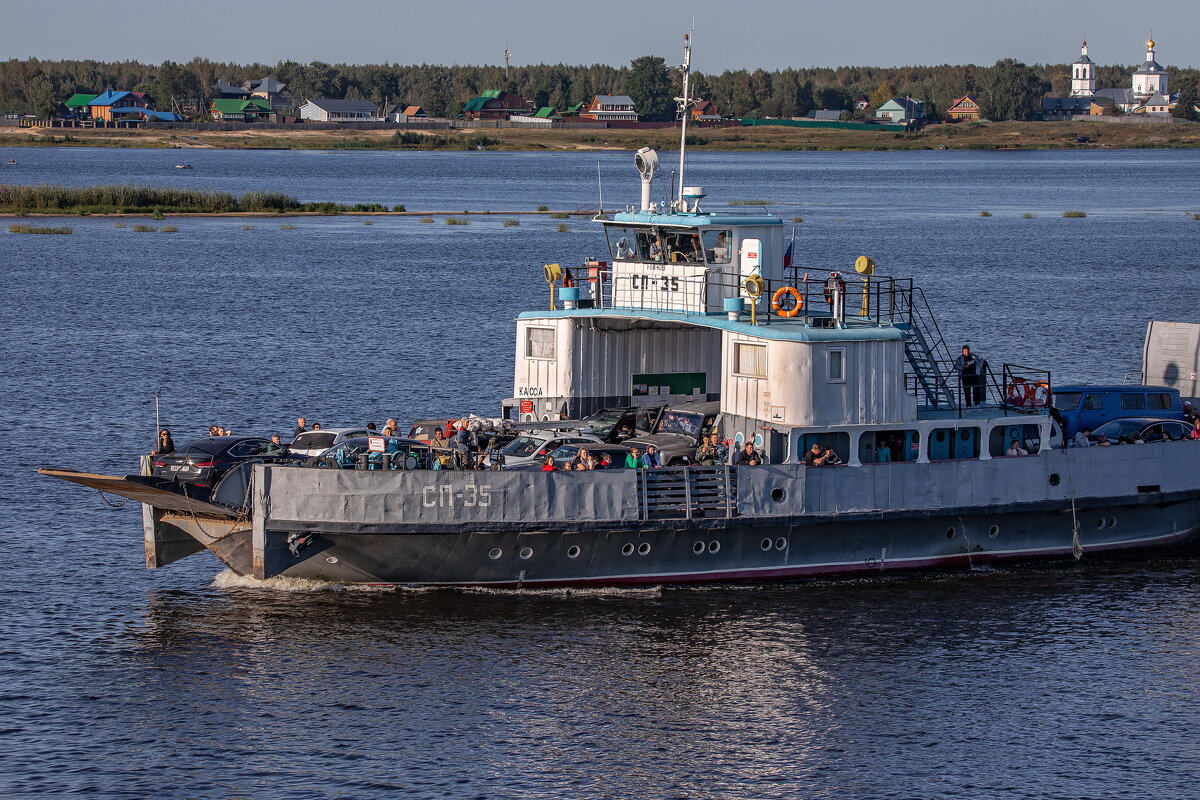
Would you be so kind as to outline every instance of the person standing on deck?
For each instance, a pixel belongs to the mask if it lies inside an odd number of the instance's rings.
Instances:
[[[959,373],[963,399],[966,406],[980,405],[984,402],[986,361],[972,353],[969,346],[964,345],[960,356],[954,360],[954,369]]]
[[[173,453],[176,450],[169,430],[164,428],[160,430],[156,448],[153,455],[164,455]]]
[[[304,416],[297,419],[297,426],[294,432],[293,437],[294,438],[302,433],[307,431],[307,422]]]

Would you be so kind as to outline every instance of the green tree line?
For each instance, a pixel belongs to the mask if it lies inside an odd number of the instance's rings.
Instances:
[[[634,98],[645,119],[670,119],[674,113],[673,97],[680,92],[680,75],[659,57],[645,56],[626,66],[556,64],[515,67],[507,71],[499,66],[357,65],[285,61],[273,65],[219,63],[198,57],[182,64],[170,61],[155,65],[132,61],[115,62],[14,59],[0,62],[0,111],[48,115],[74,92],[98,93],[108,88],[148,91],[164,111],[195,98],[206,109],[218,78],[237,85],[269,75],[288,84],[297,106],[309,97],[344,97],[422,105],[432,116],[454,116],[474,96],[486,89],[504,89],[518,93],[538,105],[564,109],[599,94],[625,93]],[[802,115],[812,108],[849,108],[858,97],[885,94],[922,99],[935,120],[954,99],[968,93],[981,94],[985,106],[1004,111],[996,119],[1027,110],[1032,97],[1069,95],[1071,68],[1069,64],[1026,65],[1007,59],[992,66],[962,65],[728,70],[718,74],[693,73],[694,96],[714,102],[722,114],[741,117],[785,117]],[[1097,88],[1129,86],[1132,66],[1099,66]],[[1172,88],[1190,85],[1198,71],[1171,68]]]

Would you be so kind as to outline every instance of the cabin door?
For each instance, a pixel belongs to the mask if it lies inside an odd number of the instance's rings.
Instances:
[[[767,456],[770,463],[775,464],[785,463],[788,459],[789,455],[789,435],[775,431],[770,431],[769,435]]]

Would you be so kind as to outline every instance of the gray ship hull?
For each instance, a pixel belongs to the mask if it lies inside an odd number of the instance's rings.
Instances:
[[[760,580],[957,568],[1000,562],[1027,562],[1138,554],[1193,545],[1200,536],[1200,442],[1170,442],[1151,445],[1045,451],[1029,457],[818,468],[790,465],[577,473],[331,470],[271,465],[255,465],[246,509],[235,511],[178,497],[140,477],[117,478],[49,469],[57,477],[142,501],[147,567],[160,567],[206,548],[237,573],[260,578],[282,576],[349,583],[504,587],[608,586]]]
[[[288,532],[274,530],[268,534],[268,557],[276,575],[354,583],[510,587],[608,586],[787,579],[820,576],[865,575],[906,570],[951,569],[1000,562],[1031,562],[1130,554],[1192,544],[1196,538],[1200,499],[1149,504],[1115,505],[1075,509],[1081,532],[1074,537],[1071,507],[1004,514],[961,514],[879,519],[805,519],[789,525],[774,521],[736,521],[595,532],[580,531],[421,533],[314,533],[310,543],[294,557],[287,547]],[[237,572],[252,573],[249,542],[228,551],[242,556],[225,562]]]

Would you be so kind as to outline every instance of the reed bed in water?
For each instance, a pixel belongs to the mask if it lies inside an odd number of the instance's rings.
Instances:
[[[13,224],[8,227],[9,233],[28,234],[73,234],[73,229],[68,226],[50,227],[40,226],[36,226],[25,224]]]
[[[153,213],[157,220],[164,213],[235,213],[313,211],[327,213],[338,213],[344,211],[387,211],[386,206],[375,204],[342,205],[327,202],[305,203],[281,192],[265,191],[249,191],[237,196],[231,193],[209,190],[129,185],[108,185],[77,187],[43,184],[34,186],[14,185],[0,185],[0,213]],[[396,206],[394,210],[402,211],[404,206]]]

